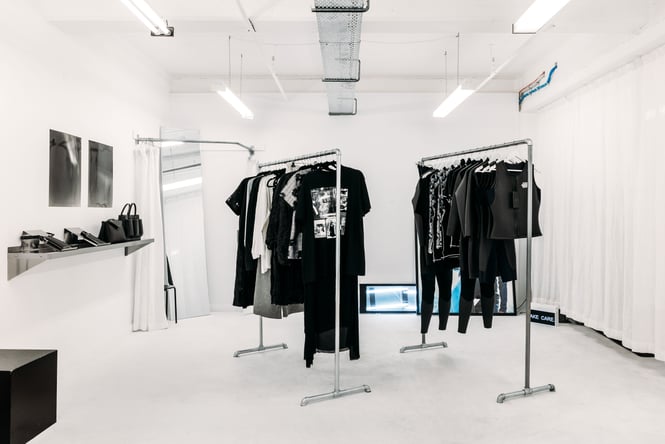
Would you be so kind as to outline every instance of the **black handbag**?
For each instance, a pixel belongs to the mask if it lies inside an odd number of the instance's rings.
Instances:
[[[143,221],[137,213],[137,208],[135,203],[128,203],[124,205],[118,218],[122,223],[126,236],[128,240],[137,240],[141,238],[143,234]],[[133,214],[131,213],[133,208]]]
[[[123,223],[119,220],[115,219],[109,219],[102,222],[102,224],[98,238],[105,242],[114,243],[124,242],[128,240],[125,231],[123,227]]]

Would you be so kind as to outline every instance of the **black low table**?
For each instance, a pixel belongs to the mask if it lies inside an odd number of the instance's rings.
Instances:
[[[23,444],[30,440],[56,422],[57,368],[57,350],[12,350],[0,349],[0,444]]]

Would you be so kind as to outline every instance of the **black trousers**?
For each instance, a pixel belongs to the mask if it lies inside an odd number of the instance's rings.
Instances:
[[[316,282],[305,283],[304,308],[305,339],[304,352],[304,357],[307,367],[311,367],[315,352],[334,352],[335,338],[335,280],[334,276],[319,278]],[[349,349],[351,360],[359,359],[358,285],[358,276],[342,275],[340,281],[340,350]]]
[[[433,312],[435,287],[435,280],[438,284],[439,294],[439,330],[445,330],[447,326],[450,311],[451,301],[452,271],[452,267],[443,261],[433,263],[429,270],[425,271],[421,274],[422,288],[421,319],[421,334],[427,333]]]
[[[476,285],[479,285],[479,289],[483,322],[485,328],[491,328],[492,324],[494,308],[494,282],[490,283],[483,283],[475,279],[461,279],[461,287],[459,309],[459,316],[458,333],[466,333],[471,314],[473,307],[474,296],[476,293]]]

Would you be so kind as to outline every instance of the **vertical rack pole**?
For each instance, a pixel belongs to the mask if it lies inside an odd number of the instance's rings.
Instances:
[[[527,145],[528,154],[527,161],[528,174],[527,193],[527,235],[526,290],[526,312],[525,316],[526,320],[525,335],[525,381],[524,386],[525,390],[530,390],[530,368],[531,346],[531,310],[532,288],[532,238],[533,234],[532,230],[533,218],[533,175],[532,142]]]
[[[341,152],[338,151],[336,157],[336,200],[335,245],[335,373],[334,394],[337,395],[340,390],[340,313],[341,293],[340,289],[341,281],[341,198],[341,171],[342,167],[341,160]]]
[[[304,397],[301,401],[301,406],[305,406],[313,402],[334,399],[344,396],[363,392],[370,393],[372,389],[367,385],[363,385],[348,389],[340,389],[340,314],[341,292],[341,173],[342,169],[341,156],[341,150],[335,150],[336,160],[336,184],[335,188],[336,192],[335,203],[336,201],[335,246],[335,328],[334,384],[333,391],[323,394]]]
[[[502,403],[507,399],[528,396],[538,392],[548,391],[554,392],[556,387],[552,384],[548,384],[533,388],[530,387],[531,347],[531,312],[532,286],[532,269],[533,205],[534,170],[533,165],[533,144],[531,139],[525,140],[527,147],[527,167],[528,171],[527,190],[527,235],[526,280],[526,302],[525,325],[525,351],[524,386],[523,390],[502,394],[497,397],[497,403]]]
[[[264,317],[260,316],[259,331],[259,348],[264,348],[263,339],[263,318]]]

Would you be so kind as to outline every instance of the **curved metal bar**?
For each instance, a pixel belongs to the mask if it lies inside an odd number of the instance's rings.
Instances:
[[[182,139],[153,138],[148,138],[136,137],[134,142],[137,144],[141,142],[150,142],[154,143],[167,142],[179,142],[185,144],[219,144],[236,145],[241,147],[249,151],[250,155],[255,155],[255,147],[246,145],[242,143],[234,141],[226,141],[204,140]]]

